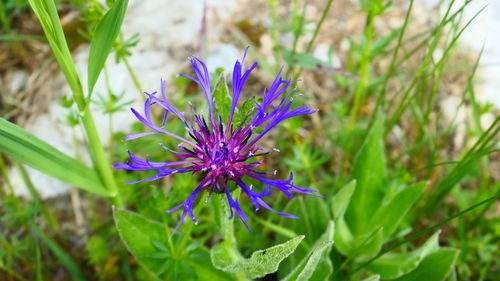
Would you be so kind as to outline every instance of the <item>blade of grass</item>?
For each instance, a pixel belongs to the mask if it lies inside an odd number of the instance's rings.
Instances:
[[[38,192],[34,186],[26,170],[21,164],[17,163],[16,164],[16,165],[19,171],[24,182],[28,189],[33,200],[35,200],[40,208],[40,211],[43,216],[52,229],[57,232],[59,229],[59,225],[53,214],[49,211],[46,205],[42,201]]]
[[[4,153],[24,164],[28,165],[46,174],[83,189],[100,195],[107,196],[109,195],[95,171],[75,160],[12,123],[0,117],[0,152]]]
[[[35,233],[48,247],[61,263],[69,272],[74,280],[81,281],[85,281],[87,280],[74,260],[53,240],[40,229],[36,224],[32,224],[32,228]]]
[[[119,34],[128,3],[128,0],[117,0],[105,15],[101,19],[97,25],[92,39],[90,45],[88,67],[88,98],[90,99],[93,89],[102,70],[108,56],[112,49],[114,43]]]

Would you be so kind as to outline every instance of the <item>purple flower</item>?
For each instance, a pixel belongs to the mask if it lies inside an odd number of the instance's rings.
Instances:
[[[174,173],[200,173],[203,177],[201,182],[186,200],[174,208],[166,212],[170,213],[182,208],[182,215],[174,233],[188,214],[196,224],[197,220],[193,213],[193,205],[196,197],[203,188],[209,191],[209,197],[214,192],[226,194],[231,213],[229,220],[236,214],[248,229],[247,218],[240,207],[238,199],[232,198],[227,181],[233,181],[251,201],[256,210],[263,208],[289,218],[299,218],[293,215],[273,210],[262,198],[271,195],[273,188],[282,192],[289,198],[293,197],[293,192],[322,197],[314,194],[315,190],[305,189],[294,185],[292,172],[287,180],[268,179],[267,175],[276,173],[263,172],[255,169],[265,161],[260,157],[280,150],[276,149],[266,152],[256,143],[279,123],[289,118],[317,112],[304,106],[291,109],[294,98],[294,90],[290,88],[294,82],[282,79],[282,68],[269,88],[264,91],[261,103],[254,100],[255,106],[243,119],[240,124],[232,125],[241,92],[252,70],[257,66],[257,61],[248,69],[244,69],[244,61],[248,48],[246,48],[242,61],[236,61],[232,78],[232,102],[228,119],[224,122],[220,114],[214,112],[214,104],[209,73],[205,64],[194,56],[190,60],[195,77],[184,74],[179,75],[192,80],[200,86],[208,100],[209,114],[208,120],[203,116],[197,114],[191,105],[194,115],[194,125],[190,124],[185,118],[184,114],[180,112],[168,101],[165,91],[165,81],[161,79],[161,95],[157,96],[157,92],[145,93],[148,97],[144,105],[144,115],[139,114],[136,109],[131,109],[136,118],[153,131],[130,135],[123,140],[129,140],[153,134],[165,134],[180,141],[175,150],[160,144],[163,148],[176,156],[177,162],[154,162],[137,157],[129,151],[131,163],[118,163],[113,166],[120,169],[140,171],[149,170],[156,170],[157,174],[153,177],[141,180],[126,182],[130,184],[152,181]],[[174,114],[185,124],[189,139],[174,134],[164,129],[167,113]],[[163,120],[161,126],[156,125],[151,115],[151,108],[154,104],[164,108]],[[252,178],[263,183],[261,192],[253,191],[252,186],[245,183],[245,178]],[[260,128],[260,132],[256,134],[256,128]]]

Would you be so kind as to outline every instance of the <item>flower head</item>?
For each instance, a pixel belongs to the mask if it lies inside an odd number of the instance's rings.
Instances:
[[[271,194],[274,188],[284,193],[288,198],[292,198],[294,193],[301,193],[315,196],[316,191],[302,188],[294,185],[292,172],[287,180],[270,179],[267,175],[276,173],[263,172],[255,169],[265,161],[261,157],[280,150],[263,151],[258,141],[283,120],[293,117],[317,112],[303,105],[292,109],[294,98],[293,82],[282,79],[282,68],[269,88],[264,91],[261,102],[254,101],[254,108],[245,116],[240,124],[232,125],[241,92],[251,72],[257,66],[257,62],[246,70],[243,65],[248,48],[246,48],[242,61],[235,61],[232,78],[232,102],[228,118],[224,121],[219,113],[215,112],[209,73],[205,64],[196,57],[189,58],[196,77],[183,74],[179,75],[192,80],[200,86],[208,100],[209,114],[208,119],[194,111],[194,124],[188,123],[183,113],[179,112],[168,100],[165,91],[165,81],[161,79],[161,92],[158,97],[157,92],[149,93],[144,105],[144,115],[139,114],[136,109],[131,109],[137,119],[153,131],[126,136],[124,140],[129,140],[153,134],[165,134],[180,141],[175,150],[160,145],[166,150],[174,154],[178,161],[173,162],[154,162],[140,158],[129,152],[131,162],[114,164],[115,168],[138,171],[156,170],[157,174],[151,178],[128,182],[130,184],[151,181],[176,173],[184,173],[201,174],[203,178],[200,183],[186,200],[174,208],[167,211],[169,213],[182,209],[182,214],[174,233],[188,214],[196,224],[197,220],[193,212],[193,206],[195,199],[202,189],[210,191],[209,196],[214,192],[226,194],[231,213],[229,220],[236,214],[248,229],[247,218],[240,207],[239,201],[231,196],[228,182],[233,181],[251,201],[257,211],[262,207],[288,218],[298,218],[293,215],[280,212],[271,208],[263,199]],[[185,124],[189,139],[174,134],[164,129],[167,113],[173,114]],[[155,104],[165,109],[161,126],[156,125],[151,114],[151,108]],[[261,192],[253,191],[252,186],[245,183],[245,178],[252,178],[263,183]],[[255,128],[260,128],[258,134]]]

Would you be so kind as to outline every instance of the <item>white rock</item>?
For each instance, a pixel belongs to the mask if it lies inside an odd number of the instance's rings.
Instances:
[[[232,73],[233,67],[236,60],[241,60],[244,51],[238,49],[234,45],[230,44],[222,44],[210,50],[207,55],[206,62],[209,72],[213,72],[220,67],[224,69],[226,74]]]
[[[26,72],[21,70],[16,70],[11,73],[10,74],[6,83],[10,93],[16,93],[23,89],[26,85],[26,82],[28,78],[28,76]]]
[[[331,46],[327,44],[318,44],[314,49],[312,55],[321,61],[330,63],[331,66],[335,68],[341,68],[342,64],[340,58],[334,53],[336,52],[331,53]]]

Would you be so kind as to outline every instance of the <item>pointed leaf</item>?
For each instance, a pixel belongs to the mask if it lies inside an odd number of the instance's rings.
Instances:
[[[333,213],[335,218],[342,216],[349,205],[352,195],[354,192],[356,185],[356,180],[353,180],[339,190],[338,192],[334,197],[332,201],[332,207]]]
[[[443,281],[447,277],[451,270],[458,256],[459,251],[455,249],[448,249],[444,248],[438,250],[424,258],[417,268],[411,272],[398,278],[392,280],[399,281],[418,281],[422,280],[431,281]]]
[[[107,12],[99,22],[96,27],[90,46],[88,68],[88,96],[90,97],[96,82],[105,64],[107,58],[119,33],[128,4],[128,0],[117,0],[111,8]]]
[[[367,266],[369,269],[381,275],[385,279],[393,279],[401,276],[415,269],[425,257],[439,249],[439,238],[440,230],[433,235],[419,248],[409,253],[400,253],[396,254],[392,253],[385,254]]]
[[[224,72],[222,72],[219,77],[215,86],[213,96],[215,100],[216,108],[222,119],[224,123],[228,118],[230,112],[232,101],[228,88]]]
[[[296,215],[300,218],[296,219],[281,218],[280,225],[285,228],[290,230],[298,234],[304,234],[306,237],[304,241],[309,245],[313,245],[327,229],[331,214],[329,208],[324,199],[308,196],[310,197],[299,197],[289,201],[283,212]],[[303,259],[308,253],[305,247],[299,247],[296,251],[287,261],[287,262],[280,267],[280,273],[284,276],[293,270]],[[279,241],[283,241],[289,237],[279,236]]]
[[[280,263],[283,260],[293,253],[297,247],[304,238],[303,234],[284,243],[262,250],[256,251],[247,259],[240,257],[238,252],[232,247],[226,243],[223,242],[217,245],[211,250],[210,254],[213,265],[217,268],[224,271],[235,273],[243,273],[251,278],[258,278],[277,271]]]
[[[346,214],[346,220],[355,236],[365,233],[370,230],[370,225],[366,223],[372,218],[373,211],[378,209],[385,195],[385,188],[386,166],[383,137],[384,135],[384,118],[380,112],[377,116],[368,134],[364,143],[355,157],[352,174],[353,178],[357,180],[356,188],[352,196],[351,203],[348,208]]]
[[[84,109],[85,101],[82,88],[77,71],[67,44],[55,3],[53,0],[28,0],[29,3],[35,14],[40,22],[54,55],[72,91],[75,100],[80,110]]]
[[[38,170],[48,175],[88,191],[105,196],[109,196],[108,192],[102,184],[95,170],[88,167],[58,150],[52,146],[5,119],[0,118],[0,152],[4,153],[20,162]]]
[[[396,229],[400,224],[407,213],[419,197],[422,192],[427,184],[426,182],[422,182],[405,188],[397,193],[390,201],[379,208],[375,213],[371,221],[374,227],[381,226],[384,228],[384,238],[388,238]]]
[[[333,271],[333,266],[329,267],[327,263],[323,263],[325,261],[329,261],[329,254],[333,243],[334,231],[334,224],[331,220],[326,231],[320,239],[316,243],[313,248],[309,253],[294,270],[282,280],[310,280],[314,273],[315,274],[315,278],[311,280],[327,280]],[[327,269],[324,271],[318,273],[318,267],[322,264],[322,265],[319,269]]]

